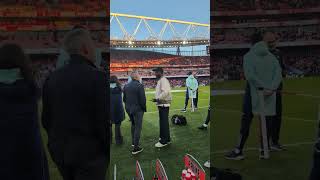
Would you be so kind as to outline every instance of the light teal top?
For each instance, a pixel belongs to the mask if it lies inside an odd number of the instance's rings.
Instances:
[[[256,43],[244,57],[244,62],[243,64],[245,76],[250,85],[252,104],[252,111],[254,114],[258,114],[262,112],[262,108],[260,104],[259,94],[257,89],[260,87],[271,90],[276,90],[280,84],[282,80],[281,69],[279,62],[274,55],[270,52],[266,43],[261,41],[261,42]],[[276,114],[276,93],[270,96],[264,96],[264,105],[265,115],[272,116]]]
[[[15,82],[20,79],[23,79],[20,72],[20,69],[16,68],[14,69],[0,69],[0,83],[9,84],[11,84]]]
[[[196,98],[196,91],[198,88],[198,83],[197,79],[195,79],[193,75],[190,75],[186,80],[186,85],[189,90],[188,93],[189,91],[189,98]]]

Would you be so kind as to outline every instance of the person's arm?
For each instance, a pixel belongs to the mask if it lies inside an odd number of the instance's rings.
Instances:
[[[98,138],[101,140],[103,148],[104,146],[108,157],[110,154],[110,125],[110,121],[108,117],[110,111],[110,107],[108,107],[110,100],[108,97],[108,91],[107,76],[105,73],[98,71],[96,77],[94,77],[95,80],[93,92],[94,98],[93,100],[95,113],[94,111],[94,113],[95,121],[94,121],[97,134]]]
[[[124,86],[123,91],[123,102],[126,102],[126,86]]]
[[[199,80],[195,79],[195,90],[194,88],[195,92],[197,90],[199,86],[198,81]]]
[[[139,103],[142,108],[144,111],[145,112],[147,111],[146,106],[146,97],[144,87],[142,84],[139,86]]]
[[[273,71],[273,81],[270,88],[272,89],[270,90],[274,90],[278,89],[279,86],[282,81],[282,71],[280,65],[278,61],[275,61]]]

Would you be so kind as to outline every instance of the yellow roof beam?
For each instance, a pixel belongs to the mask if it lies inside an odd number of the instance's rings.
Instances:
[[[125,17],[130,18],[142,19],[158,21],[169,22],[183,24],[193,25],[198,26],[209,27],[209,24],[198,23],[185,21],[177,20],[166,19],[160,18],[151,17],[143,16],[131,15],[127,14],[115,13],[110,13],[111,16]]]

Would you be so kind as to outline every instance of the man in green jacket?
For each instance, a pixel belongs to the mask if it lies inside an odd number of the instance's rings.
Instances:
[[[186,85],[187,89],[186,92],[185,105],[184,109],[180,110],[183,112],[186,112],[186,109],[188,105],[189,98],[193,99],[192,100],[193,105],[196,104],[195,101],[195,99],[197,95],[198,86],[198,82],[196,78],[195,79],[194,74],[193,72],[189,72],[188,74],[188,78],[186,80]],[[194,106],[193,108],[198,108]]]
[[[256,43],[244,57],[244,64],[243,64],[245,76],[248,82],[250,87],[252,108],[252,113],[255,115],[259,115],[263,110],[266,117],[267,133],[268,143],[271,132],[271,124],[273,119],[276,114],[276,93],[279,86],[282,80],[281,68],[277,59],[269,50],[268,45],[263,41]],[[264,104],[259,101],[263,100],[259,97],[259,89],[263,90]],[[261,150],[260,158],[265,158],[263,153]]]

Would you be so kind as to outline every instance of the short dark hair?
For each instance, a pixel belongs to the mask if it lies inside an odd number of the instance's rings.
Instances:
[[[152,71],[157,72],[159,72],[163,74],[163,72],[164,72],[162,67],[157,67],[153,69],[152,70]]]
[[[263,40],[263,35],[264,33],[259,30],[256,29],[254,33],[252,34],[251,39],[251,44],[257,44],[255,43],[259,42]]]
[[[20,69],[22,77],[29,82],[35,85],[34,71],[32,68],[31,62],[27,55],[25,53],[23,49],[17,44],[11,43],[7,43],[0,46],[0,69],[11,69],[16,68]]]

